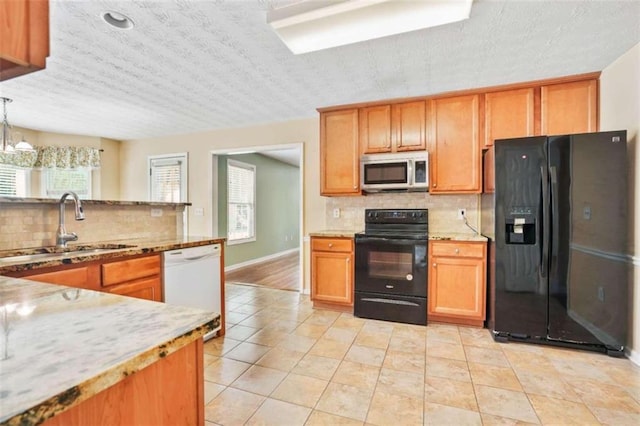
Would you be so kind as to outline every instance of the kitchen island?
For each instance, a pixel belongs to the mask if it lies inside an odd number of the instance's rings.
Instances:
[[[0,337],[0,424],[113,424],[204,424],[202,336],[219,325],[220,314],[94,291],[0,276],[0,322],[2,333]]]

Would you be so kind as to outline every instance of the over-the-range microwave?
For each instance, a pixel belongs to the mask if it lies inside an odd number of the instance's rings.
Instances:
[[[386,154],[374,154],[362,155],[360,159],[361,169],[361,189],[365,192],[406,191],[428,191],[428,151],[417,151],[415,152],[394,153]]]

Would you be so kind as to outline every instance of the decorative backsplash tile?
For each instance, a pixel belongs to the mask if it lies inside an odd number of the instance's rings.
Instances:
[[[326,221],[327,229],[364,229],[364,209],[424,208],[429,209],[429,231],[433,233],[475,233],[465,225],[463,220],[457,219],[457,210],[461,208],[466,209],[466,214],[469,225],[479,230],[480,220],[478,214],[480,203],[480,195],[431,195],[423,193],[383,193],[357,197],[328,197],[326,207]],[[340,218],[334,218],[332,214],[335,208],[340,208]]]
[[[82,221],[75,221],[73,205],[66,205],[65,226],[68,232],[75,232],[79,238],[75,243],[85,243],[134,238],[163,237],[174,237],[182,235],[183,211],[185,207],[165,207],[142,205],[106,205],[85,203],[83,206],[86,219]],[[0,203],[0,250],[7,250],[55,245],[55,236],[58,225],[58,205],[49,203],[38,204],[30,203]],[[151,216],[151,208],[163,211],[161,216]]]

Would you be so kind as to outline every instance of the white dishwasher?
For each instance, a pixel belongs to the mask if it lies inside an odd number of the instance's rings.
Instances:
[[[221,268],[220,261],[222,244],[214,244],[168,251],[164,252],[164,302],[170,304],[198,308],[223,314],[221,296]],[[203,336],[205,340],[213,337],[220,328],[219,327]]]

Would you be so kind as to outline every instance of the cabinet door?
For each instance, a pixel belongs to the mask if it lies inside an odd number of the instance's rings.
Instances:
[[[435,319],[439,316],[485,321],[485,296],[484,259],[464,258],[433,257],[431,267],[429,282],[428,315]]]
[[[49,1],[13,0],[0,2],[0,81],[45,68],[46,58],[49,54]]]
[[[543,135],[552,135],[591,132],[598,131],[597,115],[598,89],[597,79],[543,86],[541,90],[541,131]]]
[[[359,176],[358,114],[358,109],[323,112],[320,116],[320,160],[321,195],[360,195]]]
[[[363,154],[391,152],[391,105],[381,105],[379,106],[373,106],[359,109],[359,132],[360,144]]]
[[[15,275],[25,279],[45,283],[54,284],[99,291],[100,289],[100,276],[99,267],[96,263],[92,265],[82,265],[64,269],[52,270],[54,271],[29,274],[17,274]]]
[[[425,114],[426,105],[425,101],[418,101],[392,105],[392,122],[391,126],[392,130],[392,145],[396,151],[405,151],[426,150],[426,112]]]
[[[343,305],[353,305],[353,253],[326,252],[313,251],[311,269],[312,271],[311,300]]]
[[[534,88],[525,88],[521,89],[498,92],[494,92],[485,94],[485,131],[484,146],[487,147],[493,146],[494,140],[497,139],[532,136],[534,135],[534,121],[535,117],[534,110]]]
[[[104,289],[104,291],[115,294],[132,297],[160,302],[162,301],[161,286],[161,281],[159,276],[157,276],[111,286]]]
[[[483,193],[493,193],[495,190],[495,149],[492,145],[484,154],[483,159]]]
[[[430,193],[481,193],[481,148],[479,140],[479,107],[480,95],[471,95],[430,100],[427,121],[429,129],[430,173]]]

